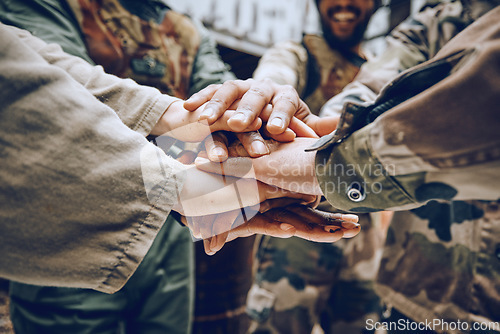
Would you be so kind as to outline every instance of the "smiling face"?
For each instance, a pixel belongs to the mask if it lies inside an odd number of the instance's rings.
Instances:
[[[360,43],[369,20],[374,10],[374,0],[319,0],[318,8],[321,16],[323,27],[326,33],[331,34],[333,38],[341,43],[346,43],[348,48]]]

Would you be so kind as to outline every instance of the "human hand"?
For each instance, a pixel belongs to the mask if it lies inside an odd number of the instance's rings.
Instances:
[[[233,107],[225,112],[224,115],[211,124],[205,121],[199,121],[199,117],[203,111],[203,106],[198,108],[193,111],[189,111],[184,108],[182,100],[178,100],[170,105],[152,129],[151,134],[157,136],[168,136],[184,142],[201,142],[213,132],[222,131],[232,131],[228,124],[228,120],[234,115],[237,104]],[[242,131],[248,132],[258,130],[262,124],[261,118],[256,118],[253,122],[249,123]],[[288,141],[293,140],[295,134],[290,130],[281,136]],[[270,108],[266,113],[271,113]]]
[[[263,234],[281,238],[288,238],[294,236],[316,242],[335,242],[342,238],[351,238],[358,234],[361,228],[356,215],[324,212],[302,205],[291,205],[284,207],[274,208],[264,213],[259,213],[248,221],[244,221],[241,214],[237,215],[233,212],[232,220],[236,216],[232,229],[203,240],[205,251],[208,255],[212,255],[221,249],[226,242],[229,242],[239,237],[247,237],[256,234]]]
[[[237,144],[229,147],[229,157],[224,163],[219,163],[211,162],[207,157],[206,153],[201,152],[195,161],[196,167],[204,171],[217,174],[221,174],[243,178],[256,179],[264,183],[272,185],[290,191],[298,193],[317,195],[323,195],[315,174],[315,152],[305,152],[305,149],[311,147],[317,140],[309,138],[296,138],[293,142],[287,143],[281,143],[274,141],[267,141],[267,146],[270,148],[271,154],[254,159],[248,158],[248,154],[242,145]]]
[[[338,121],[337,117],[320,118],[312,114],[306,104],[302,101],[294,88],[288,85],[280,85],[268,79],[258,80],[249,79],[244,81],[240,80],[228,81],[221,85],[211,85],[190,97],[183,105],[188,110],[193,111],[200,107],[207,102],[201,115],[200,120],[207,120],[209,125],[216,122],[236,101],[240,101],[236,111],[228,120],[229,127],[234,131],[240,132],[254,122],[258,116],[267,122],[266,128],[270,134],[277,135],[283,133],[289,126],[298,136],[325,135],[335,130]],[[266,116],[265,110],[270,103],[272,112]],[[314,130],[312,134],[310,129]]]
[[[260,182],[257,180],[249,178],[244,179],[228,176],[209,173],[196,169],[195,166],[186,166],[186,171],[185,180],[182,191],[178,195],[178,202],[174,205],[173,210],[185,216],[201,216],[226,212],[241,208],[254,206],[267,200],[281,198],[285,197],[299,200],[305,203],[310,203],[316,201],[316,194],[309,194],[293,192]]]

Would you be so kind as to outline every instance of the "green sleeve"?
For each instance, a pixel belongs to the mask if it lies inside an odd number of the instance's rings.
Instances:
[[[22,1],[0,1],[0,20],[5,24],[12,25],[30,31],[34,36],[38,37],[47,43],[55,43],[61,46],[65,52],[83,59],[91,64],[95,64],[90,58],[88,54],[77,23],[73,16],[71,11],[65,1],[51,0],[26,0]]]

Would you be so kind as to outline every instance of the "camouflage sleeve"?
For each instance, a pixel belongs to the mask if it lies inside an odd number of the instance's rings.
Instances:
[[[211,84],[217,84],[222,83],[228,80],[232,80],[236,79],[229,66],[224,62],[220,56],[214,39],[210,35],[210,34],[200,21],[192,19],[199,32],[201,37],[200,45],[194,61],[190,82],[189,95],[191,95],[197,92]]]
[[[390,209],[406,209],[420,205],[431,199],[456,200],[497,200],[500,196],[500,120],[498,113],[500,90],[500,39],[500,24],[494,15],[500,14],[500,7],[477,21],[446,45],[434,59],[403,73],[384,88],[375,105],[388,107],[375,121],[342,138],[324,137],[317,145],[317,176],[323,191],[330,203],[340,209],[357,212]],[[410,92],[441,72],[445,76],[429,87]],[[346,112],[354,108],[353,118],[363,113],[365,107],[346,105]],[[404,101],[394,104],[399,95],[412,92]]]
[[[257,67],[252,77],[258,80],[268,78],[279,84],[290,85],[294,87],[301,95],[306,87],[307,79],[307,72],[308,54],[306,49],[300,44],[295,42],[287,41],[276,45],[268,50],[261,58]]]
[[[13,33],[47,62],[65,71],[75,80],[86,88],[92,95],[115,111],[125,125],[145,136],[149,134],[154,126],[165,111],[177,98],[161,94],[157,89],[140,85],[129,79],[122,79],[112,75],[106,74],[101,66],[93,66],[80,58],[65,53],[58,44],[47,44],[43,41],[33,36],[28,31],[5,25],[6,29],[11,29]]]

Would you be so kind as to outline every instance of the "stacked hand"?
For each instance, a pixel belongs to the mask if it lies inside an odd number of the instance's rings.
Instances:
[[[277,85],[270,81],[238,80],[219,85],[213,85],[194,95],[181,106],[175,102],[155,128],[155,134],[169,130],[168,136],[187,141],[198,141],[207,134],[216,131],[225,131],[208,136],[205,142],[206,152],[200,154],[196,161],[197,169],[192,166],[187,169],[187,177],[182,191],[179,195],[179,203],[173,208],[186,217],[185,222],[191,229],[195,238],[203,239],[207,254],[214,254],[227,242],[239,237],[252,235],[258,233],[282,238],[296,236],[319,242],[333,242],[343,237],[352,237],[360,231],[357,216],[323,212],[313,209],[321,194],[314,172],[314,153],[307,153],[303,150],[313,144],[319,136],[335,130],[336,119],[321,119],[313,115],[292,87]]]

